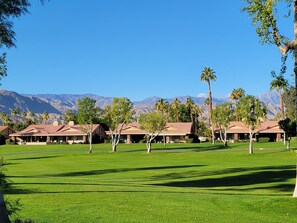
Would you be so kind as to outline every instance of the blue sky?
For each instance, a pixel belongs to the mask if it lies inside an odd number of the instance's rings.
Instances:
[[[102,96],[127,97],[133,100],[139,100],[152,96],[167,98],[177,96],[196,96],[207,93],[207,84],[200,81],[200,73],[207,65],[216,71],[217,81],[212,84],[213,96],[218,97],[226,97],[235,88],[244,88],[248,94],[256,95],[268,91],[271,80],[270,74],[272,70],[279,70],[281,61],[280,54],[275,46],[261,45],[249,18],[247,14],[240,12],[244,4],[241,0],[212,1],[184,0],[81,0],[64,1],[52,0],[42,5],[36,0],[32,0],[32,5],[28,14],[15,21],[16,42],[17,48],[6,50],[8,62],[8,76],[1,81],[1,88],[27,94],[49,93],[60,94],[79,94],[90,93]],[[288,20],[284,32],[292,36],[293,27]],[[289,68],[293,59],[289,58]],[[287,76],[292,73],[289,69]]]

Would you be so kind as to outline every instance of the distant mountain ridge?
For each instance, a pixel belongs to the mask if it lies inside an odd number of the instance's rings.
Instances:
[[[16,107],[20,109],[20,111],[26,111],[24,112],[32,111],[35,113],[42,113],[45,111],[49,112],[47,113],[52,113],[61,114],[61,112],[49,103],[48,103],[41,99],[36,97],[30,96],[23,96],[15,92],[3,90],[0,90],[0,112],[3,112],[10,113],[12,109],[16,108]]]
[[[31,111],[38,114],[39,113],[47,112],[59,115],[63,114],[67,110],[77,110],[77,100],[85,97],[89,97],[96,100],[96,105],[102,108],[106,105],[111,104],[113,100],[113,97],[108,97],[100,96],[92,94],[19,94],[15,92],[4,90],[0,90],[0,112],[10,113],[13,108],[18,107],[22,111]],[[269,112],[268,116],[272,117],[279,112],[279,95],[275,92],[266,92],[258,96],[259,99],[267,105]],[[133,102],[135,109],[137,113],[144,111],[152,110],[157,101],[162,98],[155,96],[154,97],[150,97],[143,100]],[[164,98],[170,103],[175,99],[173,98],[177,98],[183,103],[185,103],[187,98],[189,97],[197,104],[203,106],[206,98],[205,97],[179,96],[171,98]],[[213,100],[214,105],[220,103],[224,103],[230,99],[222,99],[214,97]]]

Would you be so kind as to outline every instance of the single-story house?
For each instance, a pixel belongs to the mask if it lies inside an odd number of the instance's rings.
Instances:
[[[255,133],[254,138],[257,139],[261,137],[267,137],[269,138],[271,142],[277,141],[282,141],[284,136],[284,132],[279,126],[277,121],[266,120],[259,126],[255,129]],[[235,122],[230,122],[229,127],[227,130],[227,139],[230,141],[241,141],[248,140],[249,138],[249,128],[243,122],[239,121],[233,121]],[[219,138],[219,129],[215,129],[216,138]]]
[[[67,125],[60,125],[56,122],[52,125],[31,125],[19,132],[14,133],[10,134],[10,138],[15,142],[19,144],[34,144],[61,143],[67,143],[71,144],[76,143],[86,143],[88,138],[87,133],[85,133],[80,125],[75,125],[72,121]],[[94,124],[92,130],[93,142],[95,142],[106,137],[106,134],[103,128],[98,124]]]
[[[194,135],[193,130],[192,123],[190,122],[186,122],[184,123],[180,122],[178,123],[167,123],[166,126],[166,130],[161,132],[158,137],[157,136],[155,140],[158,142],[163,142],[164,138],[166,143],[173,142],[184,142],[188,139]],[[140,129],[140,127],[139,123],[135,122],[126,125],[125,124],[121,133],[121,142],[130,143],[137,143],[143,140],[146,134],[145,130]],[[111,135],[111,134],[108,130],[107,135]]]
[[[0,126],[0,132],[5,138],[9,138],[9,135],[15,132],[16,131],[12,130],[9,126]]]
[[[10,134],[14,133],[16,131],[12,130],[9,126],[0,126],[0,144],[4,144],[6,139],[8,139]]]

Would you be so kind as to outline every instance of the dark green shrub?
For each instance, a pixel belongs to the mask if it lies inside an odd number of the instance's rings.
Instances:
[[[146,140],[144,139],[142,139],[138,142],[141,143],[146,143]]]
[[[258,139],[258,142],[261,143],[265,143],[269,142],[270,138],[268,137],[262,137]]]
[[[190,139],[186,139],[186,143],[193,143],[194,141],[194,139],[192,138],[188,138]]]

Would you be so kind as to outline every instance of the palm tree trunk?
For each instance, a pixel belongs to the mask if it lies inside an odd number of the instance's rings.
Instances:
[[[10,223],[10,221],[8,215],[7,209],[5,204],[3,196],[1,190],[0,192],[0,222],[3,223],[1,222],[6,223]]]
[[[208,81],[208,85],[209,97],[209,118],[208,116],[209,120],[209,124],[211,124],[211,120],[212,108],[212,94],[211,90],[210,81]]]
[[[280,97],[280,101],[281,115],[281,119],[283,120],[285,119],[284,106],[282,93],[280,89],[278,89],[278,92]],[[285,146],[286,144],[286,133],[284,133],[283,142]]]
[[[212,94],[211,90],[210,81],[208,81],[209,98],[209,124],[211,125],[212,137],[212,144],[215,144],[214,131],[214,129],[211,121],[212,111]]]

